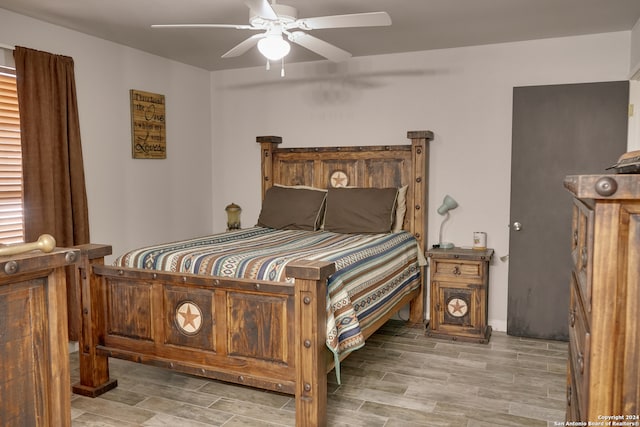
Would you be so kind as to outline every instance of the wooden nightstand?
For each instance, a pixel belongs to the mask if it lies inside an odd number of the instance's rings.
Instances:
[[[447,249],[435,249],[427,250],[426,254],[430,259],[430,320],[427,326],[427,336],[483,343],[488,343],[492,329],[488,324],[488,294],[489,264],[493,255],[493,249],[486,249],[482,250],[457,248]]]

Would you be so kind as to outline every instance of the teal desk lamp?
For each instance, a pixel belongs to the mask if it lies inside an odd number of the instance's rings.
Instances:
[[[439,238],[439,242],[438,247],[444,249],[450,249],[454,247],[454,244],[449,242],[443,242],[443,227],[445,223],[449,220],[450,216],[449,211],[454,209],[458,207],[458,203],[450,196],[446,195],[441,206],[437,210],[438,214],[446,216],[445,217],[442,222],[440,227]]]

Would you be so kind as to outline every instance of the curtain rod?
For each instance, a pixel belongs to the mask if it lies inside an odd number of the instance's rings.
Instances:
[[[0,48],[6,49],[9,50],[15,50],[15,46],[8,45],[6,44],[0,43]]]

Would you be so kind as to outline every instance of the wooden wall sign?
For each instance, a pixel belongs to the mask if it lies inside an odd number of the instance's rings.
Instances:
[[[132,157],[143,159],[166,159],[166,130],[165,99],[164,95],[130,89],[132,131]]]

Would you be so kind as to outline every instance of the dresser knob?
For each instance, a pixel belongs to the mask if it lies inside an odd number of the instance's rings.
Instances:
[[[584,373],[584,358],[582,354],[579,354],[577,358],[578,363],[579,367],[580,374],[583,375]]]
[[[453,270],[453,274],[456,275],[460,275],[461,273],[459,266],[455,266]]]
[[[71,251],[67,251],[65,255],[65,261],[68,263],[72,263],[76,261],[77,256],[76,252]]]
[[[617,190],[617,183],[614,178],[608,177],[603,177],[598,180],[595,185],[595,189],[598,194],[602,196],[610,196],[614,194]]]
[[[5,273],[9,275],[17,272],[19,267],[18,268],[18,264],[15,260],[11,260],[5,264],[4,269]]]
[[[573,327],[574,327],[575,323],[575,314],[576,314],[574,309],[573,308],[570,312],[570,326]]]

